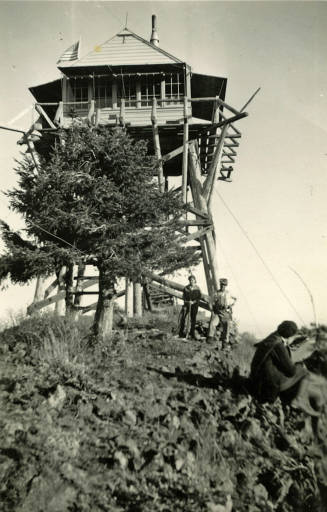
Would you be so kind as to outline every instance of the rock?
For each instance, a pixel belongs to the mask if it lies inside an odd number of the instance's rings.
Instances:
[[[243,422],[242,427],[242,435],[246,438],[250,440],[255,439],[253,440],[258,440],[262,439],[263,435],[263,432],[260,423],[260,421],[254,418],[248,418]]]
[[[59,411],[63,407],[66,397],[66,393],[63,387],[59,384],[58,383],[56,390],[48,399],[48,403],[51,408],[59,409]]]
[[[52,471],[50,471],[36,477],[32,481],[31,488],[23,504],[15,511],[20,512],[29,512],[33,509],[33,512],[44,512],[45,510],[48,512],[67,512],[71,510],[77,494],[77,490],[67,483],[63,482],[59,475]]]
[[[207,503],[207,508],[208,512],[231,512],[233,507],[233,505],[232,500],[230,494],[229,496],[228,494],[226,503],[225,505],[217,504],[210,502]]]
[[[257,504],[264,503],[268,498],[268,492],[266,488],[261,484],[257,484],[254,488],[253,490]]]
[[[137,419],[137,417],[134,411],[130,410],[126,410],[124,417],[124,422],[128,424],[133,426],[136,425]]]
[[[232,448],[235,444],[236,440],[236,437],[233,431],[229,430],[222,433],[220,439],[220,443],[224,448],[228,449]]]
[[[114,454],[114,459],[118,461],[122,469],[126,469],[128,465],[128,461],[127,457],[122,453],[124,452],[117,450]]]
[[[179,418],[175,415],[174,415],[171,422],[174,428],[178,429],[180,426],[180,422]]]
[[[177,471],[181,471],[180,470],[183,466],[185,462],[182,458],[177,458],[175,461],[175,467]]]

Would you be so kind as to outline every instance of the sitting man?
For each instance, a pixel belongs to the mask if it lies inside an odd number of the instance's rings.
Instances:
[[[235,303],[237,299],[231,296],[227,289],[228,281],[225,277],[219,280],[220,284],[220,289],[216,293],[213,300],[212,311],[207,339],[207,343],[214,341],[217,327],[220,326],[220,339],[222,348],[229,343],[229,327],[232,316],[232,307]]]
[[[291,352],[289,346],[293,341],[298,329],[296,324],[292,321],[283,321],[278,327],[276,331],[271,334],[266,338],[255,345],[256,349],[251,365],[250,380],[252,390],[255,396],[262,402],[274,402],[278,396],[285,398],[288,396],[292,398],[296,395],[301,381],[310,372],[301,364],[294,364],[291,357]]]
[[[200,289],[196,284],[196,280],[194,275],[190,275],[188,279],[189,279],[189,285],[185,286],[183,292],[183,296],[184,304],[182,308],[179,326],[179,336],[182,337],[190,335],[191,337],[195,338],[195,330],[196,318],[201,297],[201,293]],[[185,332],[185,322],[187,318],[189,325],[189,332]]]

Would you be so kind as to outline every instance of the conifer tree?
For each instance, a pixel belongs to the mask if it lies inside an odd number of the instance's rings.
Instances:
[[[140,281],[148,271],[162,271],[168,273],[182,267],[196,264],[198,260],[192,249],[183,246],[182,237],[175,237],[183,207],[179,194],[172,190],[161,193],[158,188],[155,159],[148,154],[146,141],[135,141],[122,128],[108,129],[104,127],[96,129],[74,124],[71,129],[59,131],[49,159],[41,159],[38,172],[33,171],[33,165],[26,156],[16,169],[19,180],[17,188],[8,192],[11,207],[25,217],[27,240],[14,233],[3,222],[2,229],[8,253],[0,258],[0,279],[8,275],[16,282],[24,282],[40,274],[49,274],[64,265],[71,269],[73,264],[82,262],[95,265],[99,271],[99,297],[94,324],[94,333],[103,335],[111,330],[110,314],[115,293],[115,285],[120,277],[127,277],[133,281]]]

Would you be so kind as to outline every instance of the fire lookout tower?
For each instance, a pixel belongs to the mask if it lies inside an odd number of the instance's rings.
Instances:
[[[123,126],[135,139],[145,139],[149,141],[149,150],[158,158],[158,178],[161,191],[171,186],[170,181],[178,182],[189,214],[182,228],[186,237],[186,243],[193,241],[199,242],[195,249],[201,251],[209,296],[218,288],[218,273],[216,260],[214,227],[210,208],[215,180],[230,182],[241,133],[234,124],[248,114],[243,109],[239,111],[225,102],[227,78],[194,73],[188,64],[160,48],[156,24],[156,17],[152,15],[152,32],[150,42],[126,28],[83,57],[78,57],[78,43],[65,52],[57,64],[62,76],[57,80],[29,88],[36,101],[35,109],[40,116],[20,142],[28,144],[30,151],[46,155],[54,139],[54,132],[61,128],[69,128],[76,117],[89,125]],[[153,274],[153,285],[174,296],[181,297],[183,286]],[[39,309],[60,299],[58,295],[32,303],[31,310]],[[202,302],[202,307],[209,309],[210,297]],[[83,289],[88,286],[84,280]]]

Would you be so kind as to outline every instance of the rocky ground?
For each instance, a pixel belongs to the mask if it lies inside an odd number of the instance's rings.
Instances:
[[[301,411],[282,406],[279,401],[272,405],[261,405],[252,398],[240,381],[231,378],[236,366],[245,374],[253,350],[246,336],[229,351],[222,352],[204,342],[178,339],[171,331],[171,316],[162,316],[118,331],[110,342],[95,345],[88,342],[86,323],[73,324],[50,316],[32,318],[0,334],[1,361],[0,366],[0,470],[1,478],[0,499],[3,512],[122,512],[270,512],[323,512],[327,510],[327,466],[326,411],[317,422]],[[322,342],[308,362],[312,370],[326,375],[327,349]]]

